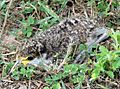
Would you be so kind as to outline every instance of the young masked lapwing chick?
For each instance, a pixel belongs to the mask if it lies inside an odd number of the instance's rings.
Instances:
[[[21,51],[20,49],[20,53],[24,58],[28,57],[27,60],[29,57],[29,56],[33,58],[31,59],[34,59],[39,58],[37,59],[43,58],[44,53],[47,56],[43,59],[50,60],[48,59],[52,59],[53,56],[57,54],[62,55],[61,57],[63,57],[67,52],[68,48],[71,43],[73,44],[72,47],[73,47],[71,51],[72,52],[74,52],[76,46],[77,50],[76,49],[75,54],[78,54],[79,52],[78,48],[80,44],[87,44],[88,47],[91,48],[93,44],[96,44],[107,38],[107,29],[104,27],[99,26],[98,22],[93,20],[94,19],[87,18],[83,16],[74,16],[76,17],[68,18],[62,21],[58,24],[54,26],[49,29],[42,32],[39,32],[25,42],[23,46],[24,47]],[[36,64],[42,61],[35,60],[38,62],[31,62],[31,64],[34,63]],[[70,55],[72,54],[71,52]]]

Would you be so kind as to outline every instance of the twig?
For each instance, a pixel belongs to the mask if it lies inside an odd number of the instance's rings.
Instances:
[[[16,54],[16,52],[9,52],[11,53],[1,54],[4,56],[13,55],[11,54]]]
[[[61,67],[65,64],[68,57],[67,54],[66,56],[62,62],[58,67],[58,71],[59,71]]]
[[[15,66],[16,68],[21,62],[21,60],[16,60],[15,64],[13,66],[8,74],[10,74],[15,70]]]
[[[30,84],[31,86],[31,80],[29,80],[29,82],[28,89],[31,89]]]
[[[1,30],[0,37],[1,38],[6,25],[8,16],[10,6],[11,6],[13,0],[10,0],[10,2],[7,8],[7,9],[4,20],[3,25]]]
[[[2,81],[6,82],[13,83],[13,81],[6,79],[2,79]]]
[[[86,18],[89,18],[87,12],[85,8],[85,6],[83,6],[84,14]]]
[[[89,83],[88,79],[87,78],[85,79],[87,84],[87,89],[91,89]]]

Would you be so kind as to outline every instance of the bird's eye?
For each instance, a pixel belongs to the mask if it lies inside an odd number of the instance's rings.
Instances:
[[[33,58],[34,57],[30,56],[26,59],[31,60],[33,60]]]
[[[40,50],[41,53],[45,53],[46,52],[46,48],[44,47],[43,46]]]

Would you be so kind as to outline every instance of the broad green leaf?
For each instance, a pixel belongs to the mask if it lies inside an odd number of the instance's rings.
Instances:
[[[27,34],[27,30],[26,29],[22,29],[23,34],[26,35]]]
[[[60,73],[52,76],[52,80],[54,81],[58,80],[62,78],[62,74]]]
[[[107,73],[109,77],[114,78],[114,73],[112,71],[108,71],[105,73]]]
[[[27,32],[32,32],[32,27],[28,26],[30,27],[27,27]]]
[[[100,46],[99,49],[103,54],[107,54],[109,52],[107,48],[103,46]]]
[[[28,24],[26,21],[26,20],[23,19],[21,22],[24,27],[27,28]]]
[[[87,4],[88,6],[92,6],[95,2],[95,0],[88,0]]]
[[[115,69],[120,68],[120,57],[117,57],[115,61],[113,63],[112,61],[112,66],[113,70],[117,70]]]
[[[75,74],[78,70],[78,65],[74,64],[69,64],[71,65],[65,65],[64,68],[64,72],[66,73]]]
[[[28,36],[29,38],[32,34],[32,27],[28,27],[26,31],[27,38]]]
[[[83,82],[85,78],[85,74],[81,74],[81,73],[77,75],[73,75],[73,77],[71,79],[72,82],[75,83],[82,83]]]
[[[32,32],[27,32],[27,37],[30,37],[32,34]]]
[[[34,17],[30,16],[29,16],[27,21],[30,27],[31,24],[34,24]]]
[[[16,80],[19,80],[20,78],[18,70],[17,70],[13,71],[13,72],[11,76],[12,77]]]
[[[42,89],[51,89],[49,87],[45,87]]]
[[[26,73],[26,69],[24,67],[20,69],[20,74],[21,74],[25,75]]]
[[[84,44],[80,44],[79,47],[80,51],[85,50],[86,49],[86,45]]]
[[[53,85],[52,88],[55,89],[61,89],[60,83],[57,83]]]
[[[4,0],[0,1],[0,10],[2,8],[6,1],[7,0]]]
[[[25,7],[24,11],[23,12],[24,14],[31,13],[33,12],[34,8],[29,7]]]
[[[96,69],[94,69],[91,76],[93,78],[91,79],[95,79],[98,78],[100,74],[100,70]]]
[[[117,40],[120,45],[120,31],[119,34],[117,36]]]

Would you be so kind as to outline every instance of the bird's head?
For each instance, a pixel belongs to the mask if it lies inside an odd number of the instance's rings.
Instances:
[[[29,64],[30,62],[37,58],[42,58],[44,53],[46,53],[46,49],[45,46],[36,39],[33,38],[28,40],[20,47],[23,47],[19,49],[17,61],[18,60],[22,61],[20,63],[24,64],[25,65]]]
[[[32,56],[28,56],[26,57],[19,57],[17,60],[21,61],[19,62],[22,63],[25,67],[28,63],[29,64],[30,61],[34,60],[34,57]]]

